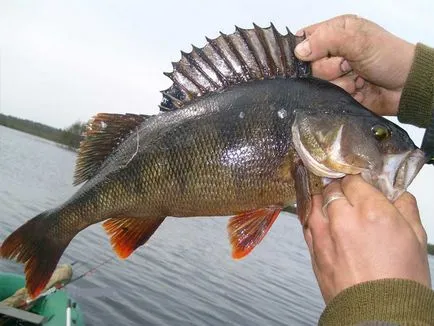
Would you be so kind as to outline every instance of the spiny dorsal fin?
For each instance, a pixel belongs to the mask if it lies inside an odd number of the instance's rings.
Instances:
[[[170,111],[182,108],[187,103],[203,95],[223,90],[229,86],[255,80],[282,78],[305,77],[310,75],[310,67],[309,63],[299,61],[293,53],[296,45],[305,38],[293,35],[287,28],[287,35],[280,34],[272,24],[267,28],[261,28],[254,24],[254,29],[244,29],[237,27],[235,32],[228,35],[221,33],[219,37],[212,39],[206,38],[208,43],[202,48],[194,47],[190,53],[181,52],[181,59],[177,62],[172,63],[174,72],[164,74],[173,81],[172,87],[162,91],[163,97],[160,107],[160,111]]]
[[[73,184],[76,185],[86,181],[96,174],[96,173],[107,156],[131,133],[135,131],[136,127],[149,117],[145,115],[100,113],[88,122],[84,140],[80,144],[76,164]]]

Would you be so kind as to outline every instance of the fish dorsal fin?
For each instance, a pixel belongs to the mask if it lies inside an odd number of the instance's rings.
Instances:
[[[254,80],[281,78],[304,77],[310,76],[310,63],[299,61],[294,54],[294,47],[304,39],[304,37],[295,36],[287,28],[287,34],[283,35],[278,32],[272,23],[269,28],[262,28],[255,25],[253,29],[244,29],[237,27],[234,33],[228,35],[221,33],[219,37],[212,39],[207,38],[207,44],[202,48],[194,47],[190,53],[181,52],[181,60],[172,64],[174,70],[170,73],[165,73],[173,82],[172,86],[162,92],[163,97],[160,107],[160,111],[170,111],[182,108],[187,103],[206,94],[220,91],[230,86]]]
[[[100,113],[88,122],[87,129],[84,134],[84,138],[79,147],[74,176],[74,180],[73,184],[77,185],[88,180],[95,175],[105,159],[128,135],[135,131],[140,124],[149,117],[145,115]]]

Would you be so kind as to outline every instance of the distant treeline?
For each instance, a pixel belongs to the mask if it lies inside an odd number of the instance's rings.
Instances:
[[[10,128],[18,130],[65,145],[68,149],[77,149],[82,138],[82,134],[85,129],[86,125],[85,123],[78,121],[73,124],[69,127],[65,129],[58,129],[53,127],[29,120],[17,118],[9,115],[0,114],[0,125]]]
[[[433,255],[434,255],[434,244],[428,244],[428,254]]]

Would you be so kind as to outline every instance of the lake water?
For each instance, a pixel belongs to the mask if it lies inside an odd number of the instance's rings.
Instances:
[[[145,246],[137,250],[129,259],[122,261],[115,259],[67,287],[82,308],[87,325],[315,325],[324,307],[310,264],[310,260],[298,220],[285,212],[276,222],[261,244],[243,261],[232,261],[226,230],[227,218],[167,219]],[[75,191],[72,181],[76,153],[60,148],[55,144],[36,137],[0,126],[0,239],[4,239],[8,234],[31,217],[64,201]],[[76,277],[114,255],[102,227],[98,224],[83,231],[71,242],[60,261],[65,263],[78,262],[73,268]],[[22,266],[6,260],[0,260],[0,271],[11,272],[22,272]],[[430,257],[431,269],[434,276],[434,260]]]

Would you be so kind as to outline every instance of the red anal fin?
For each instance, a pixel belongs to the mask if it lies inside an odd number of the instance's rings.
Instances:
[[[166,217],[148,217],[144,218],[126,217],[117,217],[106,220],[103,224],[104,229],[110,237],[112,246],[119,258],[124,259],[128,257],[134,250],[146,243],[146,242],[153,234]]]
[[[276,219],[282,209],[274,207],[264,208],[246,212],[240,214],[231,218],[228,224],[228,229],[229,237],[232,248],[232,257],[235,259],[240,259],[246,256],[260,243],[267,233]]]

